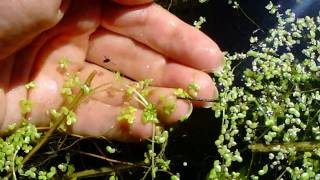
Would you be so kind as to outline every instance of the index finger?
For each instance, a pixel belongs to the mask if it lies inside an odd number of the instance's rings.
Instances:
[[[211,71],[220,69],[223,63],[223,56],[217,44],[199,30],[185,23],[158,5],[152,4],[131,7],[123,6],[110,2],[105,2],[102,12],[102,26],[110,30],[134,39],[146,45],[179,63],[201,70]]]
[[[116,2],[120,4],[127,5],[140,5],[149,3],[153,1],[154,0],[114,0],[112,1]]]

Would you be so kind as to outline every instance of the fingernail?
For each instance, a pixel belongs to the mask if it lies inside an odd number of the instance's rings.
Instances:
[[[210,74],[213,73],[219,73],[223,71],[224,67],[224,65],[220,65],[222,66],[218,66],[212,69],[203,69],[202,71]]]
[[[211,71],[213,73],[219,73],[223,71],[224,67],[224,65],[220,65],[222,66],[219,66]]]
[[[205,102],[203,106],[201,107],[208,109],[212,107],[213,103],[211,102]]]
[[[213,81],[214,85],[213,92],[213,96],[211,100],[213,101],[217,99],[218,99],[219,95],[219,92],[216,86],[215,87],[215,83]],[[202,107],[205,108],[211,108],[213,104],[213,102],[203,102],[203,103]]]
[[[191,102],[189,100],[188,104],[189,102],[189,107],[186,115],[182,116],[180,119],[181,123],[182,122],[188,119],[191,115],[193,111],[193,106]]]
[[[208,63],[208,69],[205,69],[205,72],[214,73],[219,72],[223,70],[224,62],[224,55],[221,51],[218,46],[214,46],[214,47],[206,49],[207,53],[206,53],[208,58],[210,58],[211,59],[207,59]]]

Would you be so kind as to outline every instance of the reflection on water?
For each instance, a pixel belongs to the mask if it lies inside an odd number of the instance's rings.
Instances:
[[[296,14],[298,18],[299,17],[303,15],[306,11],[307,10],[311,8],[312,6],[316,7],[320,7],[313,4],[317,3],[317,1],[319,2],[319,0],[300,0],[299,4],[298,2],[293,8],[292,6],[293,12],[297,13]]]
[[[297,17],[302,17],[307,15],[310,16],[315,16],[319,14],[320,6],[320,1],[318,0],[282,0],[278,3],[284,8],[282,9],[292,9],[294,13],[295,13]]]

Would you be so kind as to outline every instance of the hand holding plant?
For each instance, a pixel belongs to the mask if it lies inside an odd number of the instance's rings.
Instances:
[[[142,121],[144,108],[135,98],[129,99],[126,89],[137,85],[131,80],[138,80],[152,79],[146,98],[153,104],[161,117],[160,122],[166,124],[173,123],[191,114],[192,104],[187,100],[178,99],[174,93],[176,88],[188,89],[189,84],[196,83],[199,87],[196,98],[212,99],[218,94],[211,79],[204,71],[212,71],[218,69],[222,63],[222,55],[217,45],[202,33],[194,28],[184,23],[157,5],[147,2],[137,1],[137,5],[127,6],[108,1],[99,1],[50,1],[54,6],[49,4],[44,6],[34,1],[27,4],[19,3],[22,7],[18,14],[10,16],[10,11],[3,11],[8,18],[5,25],[0,27],[4,30],[0,37],[1,47],[1,85],[2,83],[0,114],[2,131],[12,124],[19,124],[23,118],[42,127],[48,126],[52,115],[63,103],[65,99],[72,91],[77,93],[77,81],[84,81],[93,70],[98,72],[92,83],[92,88],[101,87],[82,103],[74,113],[78,120],[69,128],[72,132],[83,135],[105,136],[111,139],[124,140],[134,140],[146,138],[151,136],[151,125]],[[123,124],[118,117],[128,107],[135,108],[133,115],[135,120],[128,126]],[[18,8],[18,5],[5,1],[0,4],[0,8]],[[118,72],[125,76],[118,79],[112,71]],[[32,87],[26,88],[27,82],[32,82]],[[18,22],[22,25],[17,27],[14,22]],[[127,1],[118,1],[122,4],[127,4]],[[205,106],[201,102],[195,106]],[[20,110],[26,111],[21,115]],[[103,62],[108,58],[110,62]],[[42,12],[48,12],[48,16]]]

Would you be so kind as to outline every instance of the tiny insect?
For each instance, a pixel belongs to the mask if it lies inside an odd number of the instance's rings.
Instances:
[[[117,65],[115,63],[110,60],[112,59],[110,59],[105,56],[104,55],[104,59],[103,62],[106,63],[110,63],[114,65]]]
[[[105,57],[106,58],[102,61],[105,63],[107,63],[111,61],[110,59]]]

